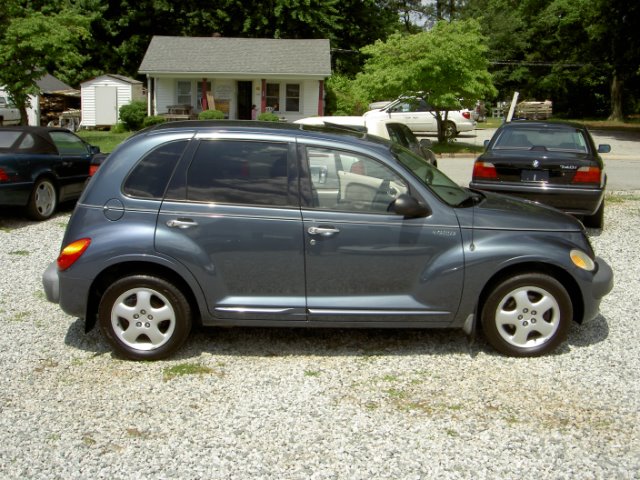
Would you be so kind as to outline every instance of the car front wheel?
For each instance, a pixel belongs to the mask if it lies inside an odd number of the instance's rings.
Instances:
[[[27,213],[29,217],[35,220],[40,221],[46,220],[52,216],[56,209],[58,200],[56,187],[51,180],[44,178],[40,178],[35,184],[30,196],[27,206]]]
[[[118,355],[135,360],[156,360],[168,357],[184,343],[191,329],[191,311],[188,301],[180,290],[164,279],[145,275],[135,275],[122,278],[111,285],[102,296],[99,307],[98,318],[101,330]]]
[[[566,339],[573,313],[571,300],[565,288],[555,279],[547,275],[538,273],[529,273],[515,276],[505,280],[494,288],[487,299],[482,310],[481,319],[483,330],[490,344],[497,350],[510,356],[525,357],[539,356],[553,350]]]

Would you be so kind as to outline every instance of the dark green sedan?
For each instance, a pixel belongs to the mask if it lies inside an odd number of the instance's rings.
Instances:
[[[63,128],[17,126],[15,127],[0,127],[0,205],[25,208],[27,216],[35,220],[45,220],[52,216],[59,203],[77,199],[82,192],[90,171],[90,164],[93,156],[100,152],[99,148],[90,145],[73,133]]]

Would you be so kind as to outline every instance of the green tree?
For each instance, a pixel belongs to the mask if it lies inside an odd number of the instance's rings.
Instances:
[[[79,44],[89,37],[88,26],[89,20],[75,11],[68,9],[46,14],[40,11],[34,11],[18,7],[15,2],[9,4],[14,15],[10,17],[2,32],[0,39],[0,85],[3,85],[10,99],[20,108],[23,125],[27,122],[26,110],[29,106],[29,96],[38,92],[36,81],[48,72],[53,74],[66,81],[75,75],[86,59],[79,51]]]
[[[477,99],[494,97],[496,93],[488,70],[487,47],[478,22],[472,19],[463,21],[439,22],[432,30],[409,36],[393,35],[385,42],[379,41],[362,49],[369,56],[362,71],[355,80],[360,89],[369,93],[369,100],[395,97],[413,92],[424,92],[429,103],[438,110],[434,113],[438,126],[438,138],[441,142],[445,140],[444,125],[448,111],[472,106]]]

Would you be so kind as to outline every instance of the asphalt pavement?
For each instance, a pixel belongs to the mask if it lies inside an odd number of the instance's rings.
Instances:
[[[607,154],[602,154],[608,178],[608,191],[623,191],[640,190],[640,131],[590,130],[596,144],[610,144],[611,152]],[[475,156],[471,155],[457,155],[438,155],[438,167],[460,185],[467,186],[471,180],[472,169]],[[496,128],[478,128],[474,131],[462,133],[457,137],[457,141],[479,146],[483,145],[485,140],[490,140]]]

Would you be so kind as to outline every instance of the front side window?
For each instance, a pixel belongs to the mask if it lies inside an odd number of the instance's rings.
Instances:
[[[54,143],[60,154],[65,155],[81,155],[88,154],[88,150],[86,144],[78,137],[70,133],[62,132],[50,132],[50,136]]]
[[[272,206],[287,206],[296,204],[297,199],[288,192],[288,143],[232,140],[207,140],[200,143],[187,173],[187,199],[198,202]]]
[[[300,84],[286,84],[286,112],[300,112]]]
[[[373,213],[386,213],[390,204],[398,195],[409,192],[407,184],[387,166],[376,160],[358,153],[315,147],[308,147],[306,152],[313,192],[313,204],[315,208],[345,211]]]

